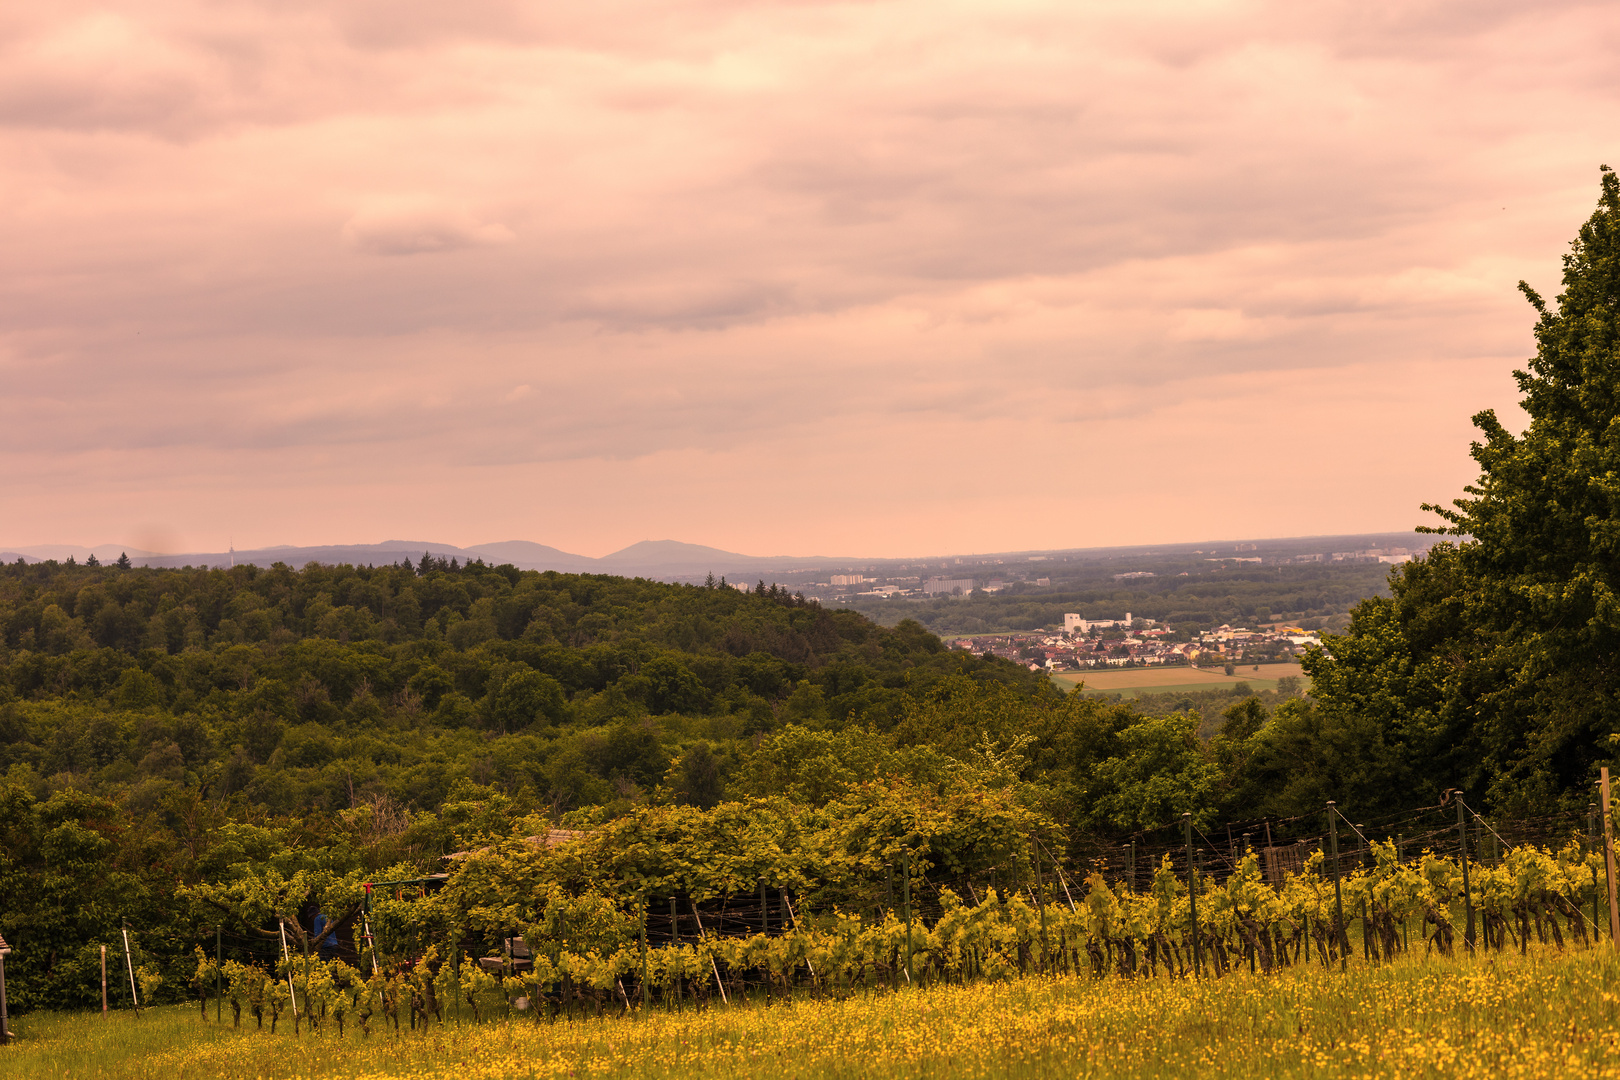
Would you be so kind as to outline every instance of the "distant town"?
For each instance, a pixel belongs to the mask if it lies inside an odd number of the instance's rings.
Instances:
[[[1284,661],[1297,657],[1310,644],[1319,643],[1319,634],[1298,627],[1280,626],[1248,628],[1223,625],[1216,629],[1179,635],[1166,625],[1157,625],[1153,619],[1134,619],[1129,611],[1119,620],[1088,620],[1075,613],[1065,614],[1062,631],[995,634],[957,638],[949,643],[952,648],[1009,659],[1036,670],[1056,672],[1151,666],[1203,666]]]
[[[1009,553],[914,560],[876,560],[863,565],[785,568],[726,581],[740,590],[775,585],[823,606],[851,608],[887,626],[913,618],[945,640],[1058,672],[1114,667],[1284,659],[1298,654],[1313,632],[1342,630],[1356,601],[1387,592],[1387,576],[1392,567],[1425,554],[1429,543],[1408,533],[1366,535],[1086,551]],[[1090,629],[1077,633],[1069,621],[1077,618]]]
[[[1022,567],[1017,570],[986,572],[989,568],[1007,566],[1006,558],[970,559],[959,558],[939,565],[940,569],[956,573],[925,575],[921,573],[904,576],[867,576],[863,574],[835,574],[825,581],[804,582],[808,589],[828,595],[830,599],[847,601],[859,598],[923,598],[943,596],[968,596],[974,593],[995,594],[1015,585],[1043,587],[1051,585],[1051,577]],[[1257,543],[1235,544],[1231,556],[1195,550],[1190,553],[1208,563],[1240,566],[1253,564],[1282,565],[1331,564],[1399,564],[1409,561],[1422,551],[1398,547],[1277,555],[1255,555]],[[1159,576],[1156,571],[1133,570],[1108,575],[1116,582],[1141,581]],[[1033,556],[1026,559],[1026,564],[1038,564],[1048,561],[1048,556]],[[971,577],[965,570],[977,568]],[[1175,576],[1188,577],[1189,570]],[[927,567],[900,567],[922,570]]]

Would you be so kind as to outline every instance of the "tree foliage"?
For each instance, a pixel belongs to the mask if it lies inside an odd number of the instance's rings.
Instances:
[[[1326,641],[1324,651],[1307,661],[1321,708],[1315,742],[1336,741],[1347,777],[1380,805],[1398,805],[1457,785],[1507,812],[1586,803],[1597,766],[1612,759],[1611,735],[1620,730],[1620,402],[1620,181],[1604,166],[1598,205],[1564,258],[1562,290],[1551,305],[1523,281],[1519,286],[1537,313],[1535,356],[1515,376],[1530,423],[1516,436],[1489,409],[1473,417],[1484,438],[1471,448],[1482,475],[1449,507],[1425,506],[1445,521],[1438,530],[1457,537],[1391,574],[1392,596],[1362,603],[1347,634]]]

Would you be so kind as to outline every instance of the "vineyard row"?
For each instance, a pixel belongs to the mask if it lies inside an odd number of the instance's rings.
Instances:
[[[1449,955],[1459,948],[1525,950],[1532,940],[1555,945],[1592,944],[1606,888],[1602,857],[1573,842],[1558,851],[1522,845],[1493,865],[1469,862],[1467,898],[1461,861],[1431,854],[1402,862],[1392,844],[1373,843],[1373,863],[1334,880],[1317,851],[1279,886],[1268,884],[1253,852],[1223,882],[1194,873],[1196,890],[1163,858],[1145,891],[1131,890],[1095,872],[1082,882],[1055,881],[1038,890],[988,890],[977,904],[942,889],[937,918],[912,918],[909,903],[874,918],[855,913],[793,911],[785,932],[731,937],[700,932],[691,942],[648,945],[646,908],[626,910],[603,895],[553,896],[540,923],[522,927],[520,963],[509,939],[497,970],[490,971],[446,942],[407,959],[367,946],[358,963],[290,955],[274,971],[234,961],[219,962],[199,947],[192,983],[205,1016],[209,1005],[275,1028],[289,1011],[295,1025],[419,1026],[465,1008],[474,1020],[500,1008],[543,1014],[729,999],[739,994],[833,994],[941,981],[958,982],[1057,971],[1129,978],[1219,976],[1242,964],[1259,973],[1302,963],[1345,966],[1358,951],[1363,962],[1380,963],[1417,947]],[[142,969],[143,992],[151,994],[160,976]],[[1477,940],[1469,940],[1471,919],[1478,919]],[[464,941],[462,926],[447,941]]]

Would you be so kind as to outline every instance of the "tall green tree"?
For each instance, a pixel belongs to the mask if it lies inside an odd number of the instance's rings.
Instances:
[[[1516,436],[1488,409],[1472,418],[1484,437],[1471,448],[1482,474],[1450,507],[1424,506],[1445,521],[1434,530],[1459,539],[1392,573],[1392,598],[1364,602],[1347,636],[1330,640],[1308,663],[1326,719],[1369,725],[1380,754],[1399,750],[1424,799],[1455,783],[1506,812],[1585,804],[1596,767],[1612,756],[1610,738],[1620,727],[1620,343],[1620,180],[1604,166],[1598,205],[1564,256],[1563,289],[1551,305],[1524,281],[1519,287],[1536,311],[1536,355],[1515,375],[1530,424]]]

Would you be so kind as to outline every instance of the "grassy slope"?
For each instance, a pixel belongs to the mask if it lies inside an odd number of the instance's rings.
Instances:
[[[200,1022],[195,1007],[166,1007],[142,1016],[81,1014],[32,1015],[16,1021],[19,1044],[0,1053],[0,1075],[36,1080],[217,1077],[223,1079],[432,1077],[478,1080],[523,1076],[836,1078],[841,1077],[1245,1077],[1589,1077],[1619,1075],[1615,952],[1606,945],[1595,950],[1560,954],[1546,948],[1476,960],[1417,958],[1341,973],[1310,964],[1267,977],[1241,972],[1213,982],[1059,977],[824,1000],[802,997],[788,1005],[755,1005],[554,1023],[519,1020],[362,1036],[269,1034]]]

